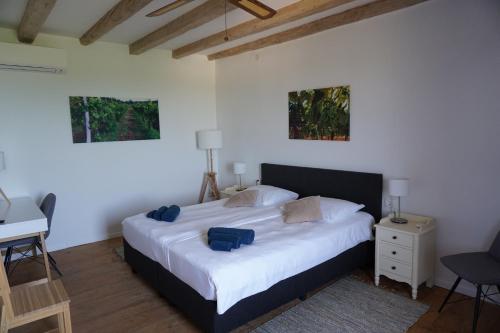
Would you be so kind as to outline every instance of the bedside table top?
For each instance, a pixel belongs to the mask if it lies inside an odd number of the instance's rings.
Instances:
[[[430,217],[417,215],[406,213],[401,213],[401,217],[408,219],[408,223],[404,224],[399,224],[391,222],[390,220],[392,216],[388,216],[381,219],[380,223],[374,225],[377,228],[382,228],[396,230],[402,232],[414,234],[417,233],[424,233],[434,229],[436,225],[435,220]]]
[[[234,186],[227,187],[222,190],[221,193],[228,196],[232,196],[242,191],[237,191],[238,185],[234,185]],[[245,188],[247,188],[246,185]]]

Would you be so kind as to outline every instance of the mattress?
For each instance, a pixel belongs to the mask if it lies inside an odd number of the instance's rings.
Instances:
[[[223,208],[224,199],[204,204],[184,207],[178,220],[173,223],[158,222],[147,218],[143,213],[123,220],[123,234],[128,243],[137,250],[158,263],[198,292],[203,297],[208,300],[217,300],[217,312],[221,315],[240,300],[265,290],[282,280],[300,273],[324,262],[353,247],[371,238],[371,229],[374,221],[372,216],[361,211],[337,223],[316,222],[292,224],[284,224],[279,207],[249,208]],[[206,233],[211,226],[241,227],[255,230],[256,234],[254,243],[229,252],[214,252],[208,247]]]

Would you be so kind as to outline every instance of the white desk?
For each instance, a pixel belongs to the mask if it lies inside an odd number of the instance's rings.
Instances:
[[[42,252],[48,281],[51,281],[51,275],[44,236],[45,231],[48,229],[46,216],[41,211],[32,198],[28,197],[12,198],[9,206],[6,201],[0,201],[0,221],[3,220],[6,222],[0,223],[0,242],[15,240],[36,236],[40,238],[40,242],[42,247]]]

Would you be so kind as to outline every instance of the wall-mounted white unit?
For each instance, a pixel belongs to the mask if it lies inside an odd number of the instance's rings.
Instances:
[[[0,43],[0,70],[7,70],[50,73],[59,74],[65,71],[67,63],[67,55],[65,50],[35,46],[11,43]]]

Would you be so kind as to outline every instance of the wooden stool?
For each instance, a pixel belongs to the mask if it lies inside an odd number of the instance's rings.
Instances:
[[[0,333],[6,333],[10,329],[52,316],[57,314],[59,331],[61,333],[72,333],[69,304],[70,300],[60,279],[49,282],[45,279],[16,286],[10,288],[3,264],[0,263],[0,304],[1,310]]]

